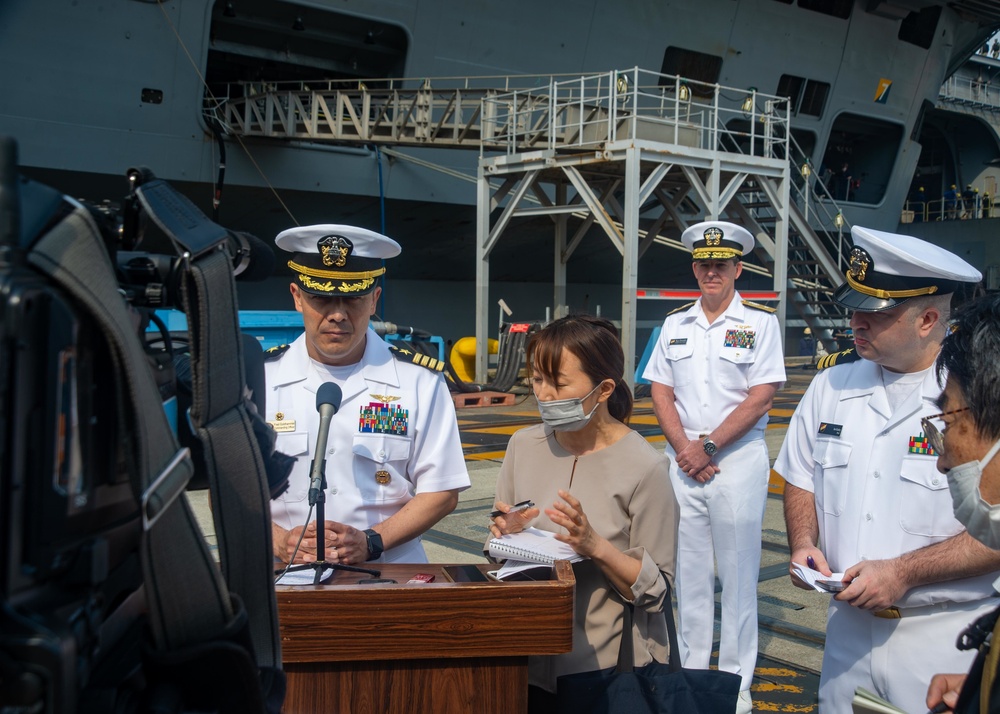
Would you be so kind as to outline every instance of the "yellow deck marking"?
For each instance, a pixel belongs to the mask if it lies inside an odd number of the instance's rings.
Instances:
[[[507,426],[492,426],[473,427],[465,429],[467,433],[492,434],[505,434],[510,435],[523,428],[523,425],[511,425]]]
[[[800,676],[799,673],[794,670],[785,668],[765,667],[757,667],[754,672],[756,676],[788,677],[792,678]]]
[[[474,454],[465,454],[465,461],[497,460],[502,460],[505,454],[505,451],[495,451],[491,452],[486,452]]]
[[[776,712],[799,713],[807,713],[817,711],[817,705],[811,704],[800,705],[794,704],[778,704],[770,702],[761,702],[755,699],[753,703],[755,712]]]
[[[795,685],[766,682],[761,682],[752,685],[750,689],[754,692],[786,692],[802,694],[803,688]]]

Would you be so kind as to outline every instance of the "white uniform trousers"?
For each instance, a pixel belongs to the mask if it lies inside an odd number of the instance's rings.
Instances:
[[[939,673],[963,673],[968,672],[977,650],[959,651],[955,645],[957,637],[972,621],[996,608],[997,600],[992,597],[965,603],[949,602],[901,610],[904,616],[898,619],[887,619],[874,616],[871,611],[863,610],[832,600],[828,613],[824,654],[819,692],[819,711],[825,714],[851,713],[854,690],[860,685],[908,712],[926,712],[926,693],[933,675]]]
[[[714,556],[722,589],[722,613],[718,667],[741,676],[743,690],[749,690],[755,666],[758,646],[757,613],[757,588],[760,565],[762,524],[767,495],[769,464],[767,449],[763,439],[757,438],[721,449],[714,460],[721,470],[710,482],[702,484],[688,477],[671,461],[670,475],[680,510],[675,582],[678,605],[678,643],[683,667],[708,670],[713,647],[715,587]]]

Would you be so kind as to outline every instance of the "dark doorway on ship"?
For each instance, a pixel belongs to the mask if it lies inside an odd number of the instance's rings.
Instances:
[[[825,150],[820,168],[819,177],[836,203],[852,203],[877,204],[884,198],[900,148],[903,129],[901,125],[870,117],[846,113],[838,116],[834,122]]]
[[[206,79],[211,92],[217,97],[259,93],[275,89],[282,82],[306,83],[319,81],[403,76],[409,40],[406,30],[399,26],[352,14],[265,0],[216,0],[213,6]]]
[[[921,145],[921,152],[911,185],[911,191],[922,186],[925,190],[926,220],[932,221],[956,219],[965,214],[967,218],[992,217],[995,213],[992,208],[1000,171],[1000,143],[997,136],[997,130],[978,117],[957,111],[931,109],[926,112],[920,131],[918,140]],[[960,207],[961,193],[967,187],[980,196],[978,207],[966,211],[964,205]],[[989,196],[990,211],[984,212],[982,208],[985,196]]]

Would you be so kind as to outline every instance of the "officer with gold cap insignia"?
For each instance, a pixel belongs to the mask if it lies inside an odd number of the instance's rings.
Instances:
[[[680,239],[692,253],[692,268],[702,294],[699,300],[668,313],[644,375],[652,384],[653,407],[668,442],[666,453],[671,459],[670,477],[681,508],[675,583],[678,605],[680,659],[685,667],[707,670],[714,647],[714,612],[705,604],[714,601],[715,563],[722,588],[722,632],[719,645],[719,668],[739,674],[743,678],[737,712],[751,712],[750,686],[757,657],[757,589],[762,525],[769,472],[768,452],[763,437],[773,396],[786,378],[780,332],[774,309],[742,299],[734,285],[742,270],[742,257],[754,248],[754,238],[745,228],[725,221],[706,221],[687,228]]]
[[[368,325],[381,293],[380,278],[386,272],[382,261],[400,254],[400,245],[384,235],[355,226],[326,224],[291,228],[276,236],[276,246],[293,254],[288,263],[293,275],[290,291],[297,311],[303,315],[304,333],[290,345],[269,352],[265,361],[268,419],[277,433],[277,450],[298,457],[286,492],[272,502],[274,555],[288,562],[304,529],[305,533],[294,562],[315,560],[317,531],[315,522],[307,523],[309,476],[319,425],[315,394],[324,382],[334,382],[342,388],[343,400],[331,422],[326,455],[326,492],[325,557],[328,562],[359,565],[369,561],[427,562],[419,536],[455,508],[459,492],[471,486],[462,451],[454,407],[445,381],[437,371],[417,365],[409,351],[388,346]]]
[[[831,599],[819,693],[820,711],[849,711],[856,687],[872,690],[906,711],[926,711],[926,685],[938,671],[966,671],[975,653],[954,649],[954,634],[996,605],[992,581],[1000,567],[1000,555],[969,537],[953,514],[947,479],[936,470],[937,455],[923,430],[922,418],[930,418],[942,432],[957,416],[939,413],[942,390],[933,366],[949,323],[952,293],[980,282],[981,273],[957,255],[914,237],[854,226],[847,279],[833,297],[852,312],[853,349],[824,359],[836,364],[818,373],[795,411],[774,468],[785,479],[784,506],[792,562],[827,575],[842,573],[847,586]],[[792,574],[794,584],[812,589]]]

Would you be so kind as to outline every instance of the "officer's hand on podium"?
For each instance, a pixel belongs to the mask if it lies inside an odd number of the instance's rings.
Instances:
[[[304,527],[298,526],[288,530],[272,523],[272,531],[273,549],[275,556],[287,564],[294,555],[294,563],[298,564],[315,562],[317,558],[317,531],[316,522],[314,521]],[[325,521],[325,552],[324,556],[326,560],[336,562],[336,557],[331,553],[336,537],[332,527],[341,524],[331,521]]]
[[[368,542],[364,532],[348,525],[333,521],[326,521],[326,529],[327,541],[330,547],[326,555],[328,561],[347,565],[363,563],[368,560]]]

